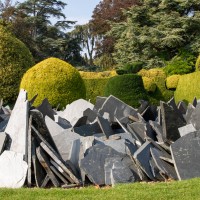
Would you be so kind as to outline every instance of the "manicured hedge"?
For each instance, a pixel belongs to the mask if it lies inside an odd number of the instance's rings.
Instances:
[[[129,105],[134,107],[138,107],[140,104],[139,105],[139,100],[143,100],[141,99],[147,100],[148,98],[146,90],[144,88],[142,77],[138,75],[134,74],[125,74],[123,75],[117,76],[110,78],[106,86],[105,91],[105,96],[113,95],[120,99]]]
[[[105,87],[109,79],[110,78],[94,78],[92,79],[83,79],[86,87],[86,100],[90,100],[93,103],[97,102],[96,101],[96,97],[99,96],[104,96],[104,93]]]
[[[65,107],[68,104],[80,98],[86,98],[86,92],[85,85],[82,78],[79,73],[78,70],[68,63],[56,58],[49,58],[37,64],[26,72],[23,77],[20,87],[25,89],[28,91],[29,99],[31,99],[34,95],[39,94],[35,102],[35,105],[39,105],[44,98],[48,98],[49,102],[53,107],[57,107],[59,103],[61,108]]]
[[[174,75],[167,77],[166,82],[166,87],[169,89],[176,89],[178,84],[179,78],[180,80],[181,75]]]
[[[24,43],[23,43],[10,33],[5,27],[1,26],[0,27],[0,80],[0,98],[3,98],[4,103],[7,104],[13,104],[16,100],[19,91],[19,87],[21,79],[23,75],[27,69],[34,65],[33,58],[29,50],[25,45]]]
[[[195,72],[193,73],[181,76],[178,83],[177,88],[175,92],[175,98],[176,102],[183,100],[187,102],[192,102],[195,96],[198,100],[200,97],[200,89],[199,85],[200,81],[200,72]]]
[[[143,82],[145,90],[148,92],[153,93],[155,92],[157,86],[156,85],[152,78],[144,77],[142,77]]]

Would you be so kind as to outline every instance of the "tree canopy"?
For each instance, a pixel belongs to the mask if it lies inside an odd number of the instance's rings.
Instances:
[[[126,63],[132,63],[136,61],[140,61],[145,62],[146,68],[161,67],[165,65],[166,61],[170,60],[176,55],[186,51],[195,55],[200,52],[200,37],[199,33],[200,29],[200,2],[197,0],[188,1],[176,0],[141,0],[140,5],[132,7],[124,13],[125,21],[112,24],[112,28],[109,35],[114,37],[116,41],[113,56],[116,62],[120,65]]]

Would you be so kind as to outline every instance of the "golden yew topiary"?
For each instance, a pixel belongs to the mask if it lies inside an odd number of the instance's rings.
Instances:
[[[22,79],[20,87],[28,91],[28,96],[30,100],[34,95],[39,94],[34,104],[39,105],[44,98],[48,98],[49,102],[53,107],[57,107],[59,103],[61,108],[65,107],[68,104],[80,98],[86,98],[86,92],[85,85],[82,78],[79,73],[78,70],[68,63],[57,58],[49,58],[37,64],[28,70],[24,75]]]

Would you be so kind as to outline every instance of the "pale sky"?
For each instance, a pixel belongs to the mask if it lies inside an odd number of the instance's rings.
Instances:
[[[68,20],[70,20],[77,21],[77,25],[80,24],[84,24],[88,22],[91,19],[92,13],[97,4],[99,4],[100,0],[67,0],[63,1],[66,2],[68,4],[65,9],[64,13],[66,16]]]

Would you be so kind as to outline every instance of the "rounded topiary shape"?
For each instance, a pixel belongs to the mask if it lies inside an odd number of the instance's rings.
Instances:
[[[195,96],[198,99],[200,99],[200,89],[199,85],[200,81],[200,72],[195,72],[190,74],[184,75],[182,75],[179,80],[175,93],[175,98],[176,102],[183,100],[187,102],[192,102]]]
[[[200,71],[200,55],[199,55],[196,61],[195,66],[196,71]]]
[[[166,87],[169,89],[176,89],[178,84],[179,78],[180,80],[181,75],[174,75],[167,77],[166,82]]]
[[[10,104],[14,103],[17,97],[19,91],[19,87],[21,79],[26,70],[32,66],[33,66],[34,62],[33,63],[33,58],[28,48],[19,40],[12,35],[5,27],[1,26],[0,27],[0,75],[1,79],[0,84],[0,98],[3,98],[5,104],[10,103]]]
[[[106,85],[104,95],[105,93],[105,96],[113,95],[115,96],[129,105],[134,107],[138,107],[140,104],[139,105],[139,100],[146,100],[148,99],[146,91],[145,91],[142,79],[142,77],[138,75],[132,74],[126,74],[124,75],[116,76],[109,79],[108,83]]]
[[[144,87],[146,91],[151,93],[155,92],[157,86],[156,85],[154,81],[153,80],[153,79],[146,77],[142,77]]]
[[[59,103],[61,108],[65,107],[68,104],[80,98],[85,98],[86,92],[85,85],[82,78],[79,73],[78,70],[68,63],[57,58],[49,58],[37,64],[28,70],[24,75],[22,79],[20,87],[28,91],[28,98],[31,99],[34,95],[39,94],[35,101],[34,105],[39,105],[44,98],[48,98],[49,102],[53,107],[57,107]]]

